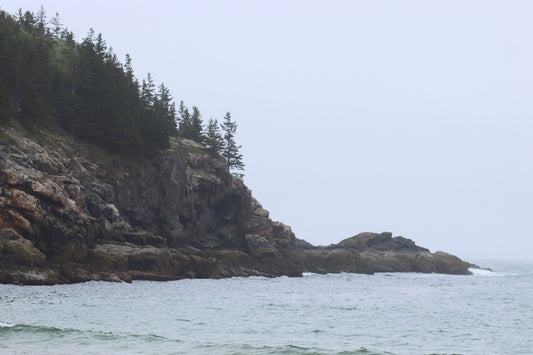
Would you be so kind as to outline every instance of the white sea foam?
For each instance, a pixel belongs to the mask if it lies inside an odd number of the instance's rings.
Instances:
[[[0,321],[0,328],[8,328],[16,326],[14,325],[16,324],[12,324]]]
[[[484,276],[494,276],[494,273],[490,270],[474,268],[470,268],[468,269],[473,275]]]
[[[303,277],[316,276],[321,274],[309,272],[305,272],[303,273],[302,274]]]
[[[498,277],[505,276],[511,276],[516,274],[505,272],[496,272],[489,270],[485,269],[469,268],[469,270],[473,275],[478,276]]]

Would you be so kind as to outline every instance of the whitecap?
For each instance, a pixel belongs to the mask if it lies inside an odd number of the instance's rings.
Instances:
[[[469,271],[472,272],[473,275],[478,276],[488,276],[492,277],[497,276],[509,276],[514,274],[509,273],[495,272],[491,270],[487,269],[469,268]]]
[[[303,278],[304,277],[306,277],[318,275],[320,274],[309,272],[306,272],[302,273]]]
[[[493,276],[494,273],[491,270],[474,268],[470,268],[468,269],[473,275],[484,276]]]
[[[8,323],[0,321],[0,328],[8,328],[13,327],[16,325],[14,324]]]

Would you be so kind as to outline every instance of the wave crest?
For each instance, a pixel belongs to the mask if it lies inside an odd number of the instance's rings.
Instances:
[[[0,321],[0,328],[8,328],[15,327],[15,324],[8,323]]]

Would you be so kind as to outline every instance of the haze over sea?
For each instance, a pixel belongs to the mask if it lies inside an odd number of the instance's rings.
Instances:
[[[533,340],[530,327],[533,321],[533,263],[504,262],[481,262],[496,271],[475,271],[472,276],[409,273],[365,275],[343,273],[325,275],[307,274],[302,278],[238,278],[215,280],[186,280],[167,282],[135,281],[131,284],[102,282],[49,286],[28,286],[0,285],[0,352],[4,354],[136,353],[151,354],[527,354],[533,353]]]

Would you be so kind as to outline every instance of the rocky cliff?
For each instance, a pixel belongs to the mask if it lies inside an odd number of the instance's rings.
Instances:
[[[445,253],[432,253],[401,237],[392,238],[390,233],[364,233],[327,247],[315,247],[296,238],[289,226],[270,220],[268,212],[253,198],[250,189],[230,174],[222,158],[209,155],[202,146],[190,141],[172,141],[169,149],[150,160],[123,161],[70,141],[67,137],[40,131],[29,137],[20,129],[10,128],[5,130],[0,145],[0,283],[45,284],[77,282],[92,280],[123,280],[140,279],[167,280],[183,278],[213,278],[256,275],[271,276],[298,276],[305,272],[353,272],[406,271],[468,274],[471,265]]]

